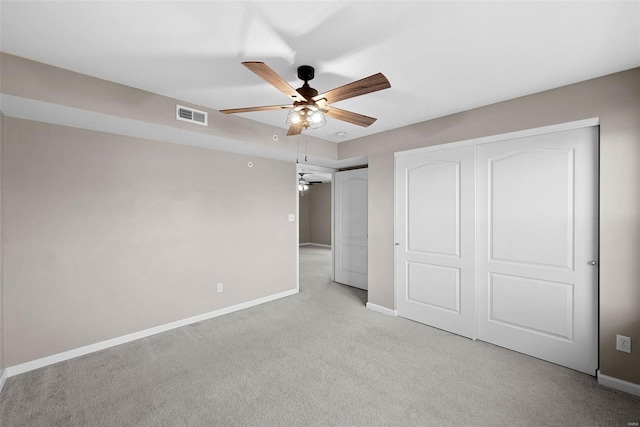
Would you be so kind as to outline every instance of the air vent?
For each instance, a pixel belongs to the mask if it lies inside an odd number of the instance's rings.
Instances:
[[[198,124],[200,125],[207,126],[208,120],[208,113],[190,108],[178,105],[176,105],[176,116],[177,120],[185,121]]]

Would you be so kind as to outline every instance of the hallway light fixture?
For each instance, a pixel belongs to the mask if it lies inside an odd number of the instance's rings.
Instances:
[[[304,196],[304,191],[306,191],[309,187],[308,183],[305,179],[301,177],[299,180],[298,187],[298,189],[302,196],[303,194]]]
[[[305,191],[308,190],[311,185],[318,184],[322,184],[323,182],[322,180],[314,181],[310,181],[304,178],[305,173],[303,172],[299,172],[298,189],[300,193],[301,196],[303,196]]]

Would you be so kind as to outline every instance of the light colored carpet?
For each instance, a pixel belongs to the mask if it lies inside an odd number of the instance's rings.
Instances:
[[[397,426],[412,425],[419,426],[627,426],[640,421],[640,399],[599,385],[592,377],[482,342],[476,342],[400,318],[390,317],[365,309],[366,292],[329,281],[330,250],[304,246],[301,251],[301,293],[290,297],[9,378],[0,397],[1,426],[298,426],[311,425],[334,426],[364,425]]]

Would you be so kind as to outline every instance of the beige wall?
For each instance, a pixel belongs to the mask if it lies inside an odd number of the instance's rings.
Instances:
[[[295,212],[296,164],[121,136],[7,117],[4,159],[5,326],[6,364],[10,366],[112,338],[296,288],[296,228],[287,215]],[[224,293],[216,293],[216,282],[224,282]]]
[[[309,191],[309,241],[312,243],[327,245],[331,245],[331,183],[323,183],[310,186]]]
[[[298,218],[299,226],[299,243],[310,243],[309,236],[309,208],[310,204],[309,202],[310,198],[307,190],[303,196],[300,192],[298,193],[299,205],[299,214]]]
[[[5,115],[0,111],[0,375],[2,375],[2,370],[6,367],[5,360],[4,331],[4,276],[3,272],[4,260],[4,255],[2,250],[3,246],[2,242],[3,238],[3,227],[2,214],[3,200],[2,183],[4,158],[3,154],[5,142]]]
[[[298,149],[299,138],[285,137],[286,129],[267,125],[235,115],[226,115],[212,109],[141,90],[25,59],[4,53],[0,53],[1,74],[0,87],[1,93],[94,112],[106,114],[208,135],[233,142],[237,145],[247,144],[254,148],[285,152],[293,159]],[[316,138],[305,133],[307,155],[312,163],[314,158],[337,159],[337,148],[335,143]],[[201,126],[176,120],[176,104],[193,107],[209,113],[209,126]],[[278,141],[274,142],[273,135],[279,135]]]
[[[284,138],[284,130],[195,105],[211,114],[207,128],[175,120],[175,104],[190,105],[181,101],[9,55],[0,52],[2,94],[95,112],[191,132],[186,138],[204,134],[242,146],[241,151],[280,150],[291,163],[115,135],[16,119],[10,115],[6,119],[7,170],[3,204],[7,215],[5,239],[5,309],[2,317],[5,331],[5,361],[8,366],[269,295],[296,288],[295,248],[296,236],[295,223],[288,222],[288,213],[295,213],[295,138]],[[336,144],[309,137],[309,157],[337,158]],[[214,292],[217,281],[226,284],[222,295]],[[271,136],[281,134],[278,143]]]
[[[369,160],[369,302],[394,309],[394,161],[393,152],[487,136],[596,117],[600,119],[600,369],[603,374],[640,384],[640,350],[630,354],[615,351],[615,334],[630,336],[633,342],[640,343],[640,261],[640,148],[640,68],[480,108],[360,139],[339,144],[339,159],[368,154]]]
[[[299,196],[299,243],[311,243],[327,245],[331,245],[331,183],[324,183],[311,185],[308,190],[305,191],[304,196]]]

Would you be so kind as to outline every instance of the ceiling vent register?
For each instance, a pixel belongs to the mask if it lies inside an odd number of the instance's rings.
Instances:
[[[207,126],[208,122],[208,113],[190,108],[178,105],[176,105],[176,116],[177,120],[185,121],[198,124],[200,125]]]

